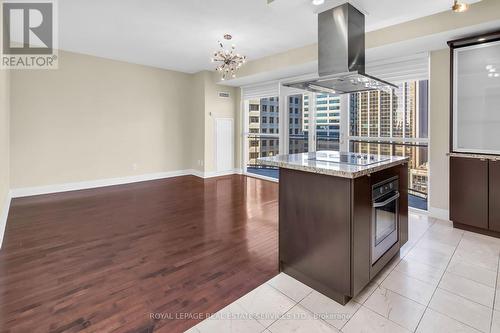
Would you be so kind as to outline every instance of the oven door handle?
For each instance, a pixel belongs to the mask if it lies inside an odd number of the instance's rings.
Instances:
[[[379,208],[385,206],[395,200],[401,197],[399,192],[395,192],[397,193],[393,196],[382,202],[374,202],[373,205],[374,208]]]

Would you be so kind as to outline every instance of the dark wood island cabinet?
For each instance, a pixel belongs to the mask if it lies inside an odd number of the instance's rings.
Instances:
[[[345,304],[359,293],[392,258],[399,252],[400,247],[408,241],[408,170],[406,158],[391,158],[389,162],[360,167],[347,166],[345,170],[359,170],[354,172],[342,171],[342,165],[329,162],[321,163],[310,158],[316,153],[307,153],[261,159],[260,163],[280,167],[279,198],[279,260],[280,270],[340,303]],[[398,195],[396,212],[397,218],[397,239],[380,258],[373,262],[372,249],[373,224],[375,211],[372,194],[375,184],[389,184],[387,181],[396,179],[399,186],[394,190]],[[381,202],[388,201],[387,197],[382,197]]]

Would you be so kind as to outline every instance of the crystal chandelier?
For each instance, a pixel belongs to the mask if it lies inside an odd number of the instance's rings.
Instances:
[[[235,78],[236,76],[236,72],[246,61],[246,56],[241,55],[235,52],[235,45],[232,45],[230,50],[224,48],[223,42],[218,41],[221,50],[215,51],[213,57],[211,60],[215,63],[220,63],[216,68],[217,71],[221,72],[222,80],[226,80],[228,77]],[[233,37],[229,34],[224,35],[224,39],[229,41]]]

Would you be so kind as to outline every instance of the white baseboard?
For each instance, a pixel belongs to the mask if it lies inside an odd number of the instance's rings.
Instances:
[[[408,207],[409,211],[410,212],[422,215],[424,215],[428,216],[429,214],[429,212],[425,210],[420,209],[412,207],[408,206],[410,207]]]
[[[11,190],[11,198],[17,198],[38,195],[64,192],[96,188],[140,182],[154,180],[176,177],[180,176],[193,175],[204,179],[229,175],[234,174],[241,174],[241,169],[235,169],[223,172],[204,172],[192,169],[181,170],[132,176],[97,180],[71,183],[34,187],[19,188]]]
[[[432,207],[429,207],[428,213],[429,217],[437,218],[438,219],[442,220],[449,221],[449,210]]]
[[[139,182],[168,178],[181,176],[192,175],[192,170],[179,170],[177,171],[155,173],[133,176],[97,180],[80,182],[60,184],[36,187],[31,187],[12,189],[11,194],[12,198],[17,198],[36,195],[47,194],[71,191],[89,189],[109,186],[120,185]]]
[[[2,248],[3,240],[4,237],[7,220],[10,207],[11,199],[11,195],[10,191],[7,195],[5,202],[1,208],[3,208],[0,212],[0,249]]]
[[[211,178],[224,176],[236,174],[242,174],[242,170],[237,168],[231,170],[220,172],[205,172],[197,170],[191,170],[191,174],[198,177],[206,179]]]

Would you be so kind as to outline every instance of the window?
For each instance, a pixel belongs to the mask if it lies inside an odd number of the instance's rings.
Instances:
[[[263,175],[268,175],[273,173],[276,168],[262,166],[257,163],[257,159],[261,157],[274,156],[279,153],[279,136],[278,131],[279,123],[279,98],[277,95],[279,92],[278,86],[267,85],[259,88],[242,89],[242,98],[246,109],[244,113],[246,117],[246,132],[244,145],[244,164],[246,172]],[[270,97],[254,97],[261,93],[265,94]]]
[[[356,93],[350,95],[350,109],[349,113],[350,121],[350,136],[372,138],[376,137],[399,138],[407,138],[411,139],[418,138],[427,139],[428,99],[428,81],[411,81],[398,84],[398,89],[394,89],[392,93],[381,91],[375,91]]]
[[[416,207],[422,209],[427,209],[428,151],[427,152],[428,136],[428,81],[407,81],[398,84],[398,88],[391,91],[373,91],[350,94],[349,99],[349,132],[351,139],[351,150],[356,152],[403,156],[409,157],[409,192],[414,199],[409,198],[411,203],[422,199],[425,205]]]

